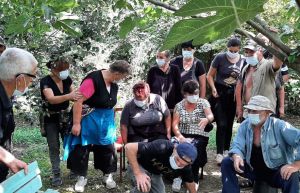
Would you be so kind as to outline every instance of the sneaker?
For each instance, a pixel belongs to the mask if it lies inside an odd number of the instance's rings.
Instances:
[[[87,178],[86,178],[83,176],[79,176],[77,181],[75,185],[75,192],[84,192],[85,185],[87,184]]]
[[[221,154],[217,154],[216,159],[215,159],[218,165],[221,165],[221,163],[223,159],[223,155]]]
[[[62,181],[60,174],[54,174],[54,175],[51,182],[52,186],[61,186],[63,182]]]
[[[116,188],[116,183],[113,179],[113,175],[111,174],[105,174],[103,178],[104,183],[106,184],[106,188],[111,189]]]
[[[180,192],[181,187],[182,179],[178,177],[179,178],[175,178],[173,179],[172,190],[174,192]]]
[[[228,157],[228,152],[230,151],[226,150],[225,150],[223,154],[224,159],[226,157]]]

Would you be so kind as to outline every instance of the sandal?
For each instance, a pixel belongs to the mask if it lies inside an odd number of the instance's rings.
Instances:
[[[244,180],[241,180],[239,183],[240,188],[248,188],[253,187],[253,181],[252,181],[248,179]]]

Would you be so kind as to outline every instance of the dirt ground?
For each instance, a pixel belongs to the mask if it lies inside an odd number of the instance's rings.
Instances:
[[[90,159],[88,175],[88,181],[85,192],[88,193],[130,193],[131,185],[128,176],[126,175],[126,171],[123,171],[123,181],[121,184],[120,180],[119,167],[114,177],[117,183],[117,189],[107,190],[102,182],[102,173],[93,169],[93,164],[92,159]],[[205,193],[216,193],[221,192],[222,186],[220,176],[221,178],[220,168],[215,161],[215,150],[208,150],[208,162],[204,168],[204,179],[200,180],[200,184],[198,192]],[[42,179],[44,184],[43,188],[46,189],[50,188],[55,189],[62,193],[74,192],[73,188],[75,183],[76,183],[76,179],[70,179],[69,174],[67,169],[63,169],[63,185],[59,188],[51,187],[49,183],[51,178]],[[294,116],[288,115],[285,119],[296,127],[300,128],[300,116]],[[165,181],[166,185],[166,193],[172,193],[171,186],[172,182]],[[249,189],[241,191],[244,193],[248,193],[253,192]],[[17,153],[19,149],[21,151],[23,147],[15,147]],[[62,168],[66,168],[66,164],[64,161],[62,164]],[[183,187],[180,192],[186,192]]]

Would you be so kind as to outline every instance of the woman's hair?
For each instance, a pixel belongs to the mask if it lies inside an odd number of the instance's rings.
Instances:
[[[199,85],[197,81],[193,80],[189,80],[185,82],[182,87],[182,93],[183,95],[187,93],[189,94],[193,94],[198,90],[199,92]]]
[[[2,54],[0,58],[0,79],[3,80],[12,80],[17,74],[22,73],[30,73],[36,68],[38,63],[34,56],[32,54],[25,50],[17,48],[7,48]]]
[[[70,65],[70,59],[67,57],[60,57],[53,59],[46,63],[46,66],[50,69],[54,69],[58,71],[62,71],[68,69]]]
[[[115,73],[125,74],[129,74],[131,70],[130,67],[129,63],[127,61],[123,60],[116,60],[116,61],[109,65],[109,68],[110,72]]]
[[[237,38],[233,38],[229,39],[229,41],[227,43],[227,47],[241,47],[241,41]]]

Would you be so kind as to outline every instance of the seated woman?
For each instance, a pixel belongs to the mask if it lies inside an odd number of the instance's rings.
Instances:
[[[207,156],[206,147],[208,143],[209,137],[209,131],[211,131],[213,127],[211,123],[214,119],[213,115],[211,111],[209,102],[205,99],[199,98],[199,84],[193,80],[189,80],[184,83],[182,87],[182,92],[184,99],[176,105],[174,111],[173,116],[172,127],[174,134],[179,141],[180,142],[188,141],[192,143],[197,149],[198,155],[196,160],[192,165],[192,169],[194,177],[194,181],[197,185],[199,181],[199,168],[204,166],[207,162]],[[173,191],[178,192],[181,186],[181,179],[175,178],[172,187]]]
[[[134,98],[127,102],[122,112],[120,122],[122,139],[124,144],[131,142],[149,142],[158,139],[170,139],[171,133],[171,115],[166,103],[162,97],[156,94],[150,93],[149,85],[145,81],[140,81],[133,86],[133,90]]]

